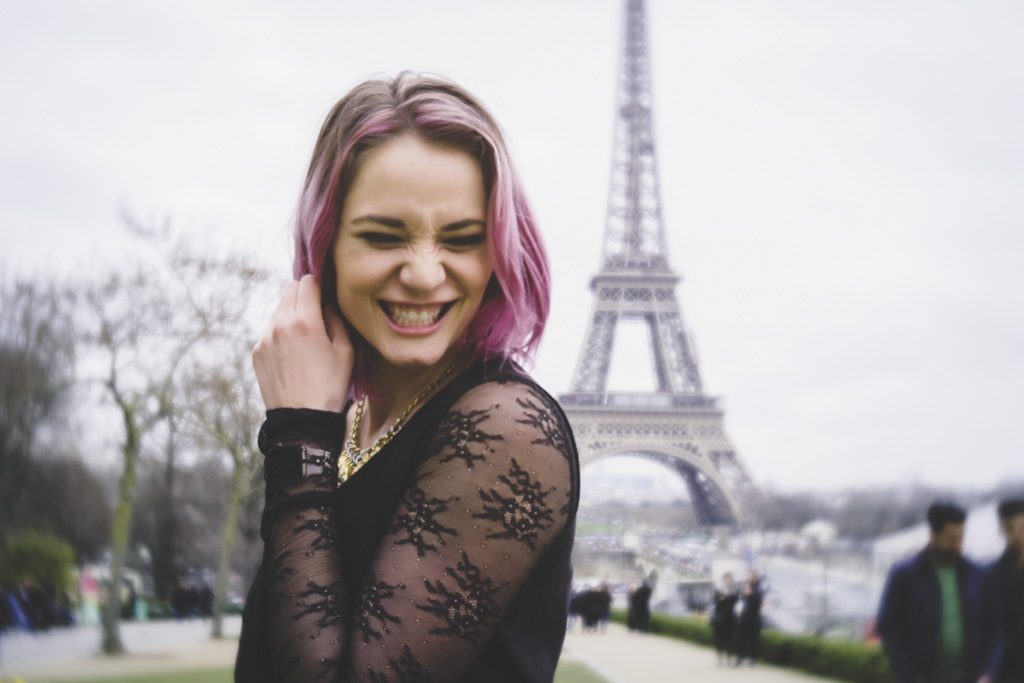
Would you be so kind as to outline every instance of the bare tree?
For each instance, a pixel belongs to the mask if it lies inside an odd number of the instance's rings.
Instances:
[[[209,339],[202,352],[194,355],[183,385],[189,397],[187,408],[182,414],[192,429],[193,438],[202,449],[219,457],[227,456],[232,478],[231,494],[224,510],[220,551],[214,595],[212,637],[222,637],[222,621],[232,554],[235,547],[239,516],[244,504],[262,490],[257,475],[262,471],[254,439],[263,414],[262,404],[250,363],[250,351],[257,338],[250,309],[265,298],[268,273],[245,263],[240,257],[218,260],[189,257],[187,261],[205,275],[205,283],[211,285],[202,297],[193,297],[194,308],[220,321],[217,337]]]
[[[175,239],[166,223],[162,229],[151,230],[125,215],[126,228],[145,239],[156,253],[149,268],[140,266],[130,275],[113,274],[102,282],[84,288],[83,300],[90,319],[86,338],[103,361],[106,371],[101,383],[107,396],[117,409],[123,429],[120,447],[122,467],[111,535],[111,586],[120,587],[131,525],[138,464],[144,440],[160,422],[167,423],[167,438],[163,450],[166,463],[168,506],[173,498],[177,425],[176,420],[181,413],[176,388],[181,367],[190,355],[203,353],[202,345],[230,337],[240,326],[246,310],[239,288],[226,288],[223,279],[226,274],[240,281],[259,279],[262,273],[237,260],[211,258],[181,238]],[[117,622],[120,611],[119,590],[112,590],[104,608],[102,650],[110,654],[124,651]]]
[[[167,230],[150,230],[128,219],[132,231],[141,236],[157,251],[170,276],[176,312],[180,319],[179,325],[189,329],[200,329],[205,331],[190,353],[193,366],[198,363],[217,369],[229,363],[240,350],[246,354],[254,341],[248,325],[249,312],[268,280],[268,272],[253,265],[251,258],[238,254],[220,255],[203,250],[183,239],[177,239]],[[156,532],[155,543],[152,548],[154,582],[158,597],[166,597],[169,587],[175,583],[179,519],[175,503],[177,491],[177,453],[182,444],[179,420],[193,408],[196,402],[189,386],[181,387],[175,383],[169,386],[165,399],[170,405],[165,424],[163,450],[163,485],[153,502]]]
[[[235,344],[224,358],[227,363],[214,367],[197,367],[189,374],[188,385],[194,398],[189,416],[201,439],[229,458],[232,477],[231,492],[222,523],[221,545],[214,596],[212,638],[223,637],[222,620],[227,592],[231,558],[235,545],[240,511],[245,500],[261,492],[261,460],[255,444],[255,435],[263,414],[258,389],[249,365],[248,350],[251,346]]]
[[[90,327],[86,338],[105,359],[106,371],[101,386],[118,411],[123,431],[120,447],[122,466],[111,534],[110,588],[103,612],[102,650],[110,655],[124,652],[118,621],[121,610],[120,590],[132,516],[139,458],[145,436],[172,412],[170,398],[176,373],[187,354],[210,330],[203,324],[179,327],[173,313],[174,303],[157,275],[140,269],[127,278],[117,273],[84,290],[85,309],[90,313]]]
[[[41,499],[32,483],[40,461],[61,455],[62,424],[66,422],[67,409],[74,382],[74,326],[67,293],[54,284],[38,281],[18,280],[0,283],[0,535],[31,525],[40,511],[36,503]]]

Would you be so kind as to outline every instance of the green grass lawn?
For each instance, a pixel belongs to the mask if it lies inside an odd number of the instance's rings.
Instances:
[[[113,678],[91,679],[77,680],[73,683],[233,683],[232,669],[228,668],[212,669],[172,673],[152,674]],[[37,681],[29,679],[24,683],[37,683]]]
[[[605,679],[599,676],[583,664],[575,661],[566,661],[561,663],[557,666],[554,683],[607,683]]]
[[[233,683],[232,669],[214,669],[197,671],[112,678],[79,680],[74,683]],[[555,683],[607,683],[604,679],[597,675],[584,665],[578,662],[568,661],[559,664],[555,677]],[[25,683],[43,683],[45,682],[26,679]],[[0,683],[8,683],[6,679]]]

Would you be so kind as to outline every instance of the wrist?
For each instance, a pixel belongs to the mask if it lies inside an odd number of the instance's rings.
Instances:
[[[275,408],[266,411],[266,418],[259,430],[258,443],[259,448],[266,456],[278,444],[296,442],[307,443],[338,453],[344,440],[345,420],[343,413],[339,412],[302,408]]]
[[[259,431],[258,444],[264,455],[264,477],[269,491],[304,482],[317,488],[325,488],[337,482],[337,456],[340,451],[344,432],[344,416],[337,412],[306,409],[280,408],[267,411],[265,420]]]
[[[336,456],[332,451],[307,443],[294,443],[276,444],[266,455],[264,462],[264,478],[267,484],[274,487],[325,477],[327,481],[333,482],[337,476]]]

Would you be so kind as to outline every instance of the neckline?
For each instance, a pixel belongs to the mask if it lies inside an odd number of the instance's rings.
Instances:
[[[359,478],[360,474],[371,468],[378,467],[377,461],[388,460],[388,454],[392,452],[408,439],[410,434],[420,428],[420,423],[425,417],[433,412],[433,408],[441,399],[446,397],[457,388],[463,386],[466,379],[484,369],[488,362],[479,358],[474,360],[422,403],[409,417],[402,428],[391,441],[353,474],[338,490],[344,489],[352,482]],[[355,401],[349,397],[343,414],[345,419],[346,433],[348,433],[348,412],[353,408]]]

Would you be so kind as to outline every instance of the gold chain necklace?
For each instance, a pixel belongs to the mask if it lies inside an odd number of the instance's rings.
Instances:
[[[440,383],[455,367],[458,361],[454,361],[427,386],[415,396],[382,436],[364,450],[357,446],[358,433],[366,403],[366,396],[361,397],[355,407],[355,413],[349,437],[345,442],[341,454],[338,459],[338,485],[343,484],[395,437],[402,427],[409,415]]]

